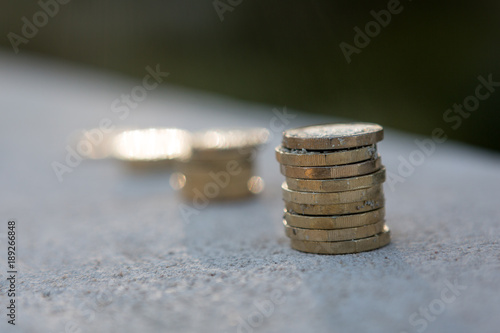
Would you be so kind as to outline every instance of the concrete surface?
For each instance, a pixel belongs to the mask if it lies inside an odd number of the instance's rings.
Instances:
[[[0,145],[1,259],[0,332],[418,332],[497,332],[500,325],[500,272],[499,221],[500,155],[450,142],[437,145],[435,151],[402,182],[386,187],[387,223],[392,230],[392,245],[379,250],[355,255],[327,256],[304,254],[291,250],[281,227],[282,204],[280,190],[281,177],[272,151],[281,134],[274,128],[272,141],[259,157],[259,173],[266,182],[266,190],[256,199],[236,202],[211,203],[188,220],[183,218],[180,209],[182,201],[169,185],[169,171],[160,173],[134,173],[116,161],[84,161],[59,182],[51,167],[53,161],[64,162],[67,137],[77,128],[95,128],[103,117],[109,118],[117,126],[173,126],[194,130],[210,127],[241,126],[275,126],[284,124],[274,119],[273,106],[248,104],[168,86],[168,78],[121,121],[111,110],[112,101],[142,81],[55,63],[49,60],[0,53]],[[11,218],[17,219],[18,235],[17,326],[8,325],[6,315],[6,223]],[[379,150],[390,173],[398,174],[399,156],[407,159],[417,148],[413,136],[388,129]],[[295,117],[286,127],[337,120],[290,111]],[[479,110],[473,117],[482,117]]]

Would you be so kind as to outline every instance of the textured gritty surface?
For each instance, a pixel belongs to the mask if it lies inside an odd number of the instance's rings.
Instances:
[[[6,220],[17,218],[19,267],[18,325],[14,328],[6,324],[6,281],[2,279],[0,332],[337,332],[414,332],[418,329],[428,332],[496,332],[500,324],[500,302],[498,285],[500,281],[499,221],[500,155],[449,142],[442,145],[402,183],[397,183],[392,191],[386,182],[387,222],[392,231],[392,245],[377,251],[347,256],[325,256],[305,254],[291,250],[282,230],[281,177],[273,149],[278,144],[280,133],[274,132],[273,140],[259,157],[259,173],[268,185],[262,195],[252,200],[211,204],[188,220],[183,219],[179,208],[182,202],[169,185],[169,173],[137,173],[114,161],[85,161],[59,183],[51,168],[51,161],[64,161],[66,138],[77,128],[94,128],[103,117],[109,117],[118,126],[173,126],[194,130],[210,127],[239,126],[271,126],[272,106],[251,105],[177,89],[165,83],[153,92],[123,121],[110,111],[112,100],[128,92],[141,80],[133,80],[25,57],[0,54],[0,103],[2,118],[0,125],[0,200],[1,204],[0,273],[5,274]],[[408,157],[416,147],[413,136],[388,130],[379,149],[389,172],[397,173],[398,156]],[[286,128],[336,120],[311,116],[290,110],[296,117]],[[438,300],[452,296],[445,283],[454,281],[466,287],[448,304]],[[429,305],[440,314],[424,317],[411,314]]]

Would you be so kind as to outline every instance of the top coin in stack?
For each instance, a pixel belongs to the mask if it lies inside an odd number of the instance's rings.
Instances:
[[[333,124],[310,126],[292,129],[284,131],[282,142],[283,147],[291,149],[322,150],[338,150],[342,149],[366,146],[375,144],[383,139],[383,129],[380,125],[369,123],[350,123],[348,124]]]

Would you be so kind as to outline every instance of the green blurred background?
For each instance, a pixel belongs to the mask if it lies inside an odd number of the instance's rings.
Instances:
[[[493,80],[500,83],[500,1],[437,2],[417,0],[401,1],[402,13],[393,16],[390,24],[381,31],[360,54],[353,54],[351,64],[347,63],[339,46],[341,42],[353,43],[355,25],[363,29],[365,24],[373,19],[369,11],[387,9],[388,1],[358,1],[294,0],[283,1],[243,0],[222,0],[218,2],[232,7],[220,19],[212,0],[134,1],[128,0],[90,1],[73,1],[59,7],[59,12],[25,45],[19,45],[20,53],[34,53],[114,71],[143,78],[145,66],[160,63],[162,70],[170,72],[169,83],[231,96],[236,98],[365,121],[371,121],[410,132],[429,135],[435,127],[443,127],[450,138],[491,149],[500,150],[500,87],[455,131],[443,120],[443,113],[455,103],[462,103],[465,97],[474,93],[478,76],[493,75]],[[8,32],[21,33],[23,15],[30,20],[40,7],[37,1],[2,1],[0,16],[1,41],[4,51],[14,52],[7,37]]]

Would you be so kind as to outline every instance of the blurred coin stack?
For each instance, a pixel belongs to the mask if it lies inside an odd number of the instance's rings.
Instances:
[[[174,182],[180,183],[181,192],[184,197],[191,200],[204,201],[215,199],[223,200],[239,198],[258,193],[263,190],[263,180],[255,174],[254,166],[259,147],[267,142],[269,133],[265,128],[255,128],[242,130],[236,129],[225,130],[221,129],[210,130],[193,134],[193,140],[190,158],[179,162],[178,167],[179,172],[175,174]]]
[[[377,124],[363,123],[348,123],[311,126],[288,130],[283,133],[282,145],[276,148],[276,158],[280,164],[281,172],[287,179],[281,186],[286,208],[283,221],[286,234],[291,240],[291,248],[304,252],[323,254],[342,254],[363,252],[383,247],[390,242],[390,232],[385,223],[384,197],[382,185],[385,180],[385,169],[377,152],[376,143],[383,139],[383,128]]]
[[[203,205],[213,199],[229,200],[248,196],[262,192],[264,185],[263,179],[255,174],[254,166],[260,149],[269,139],[269,131],[264,128],[216,129],[193,133],[178,128],[147,128],[145,129],[117,129],[110,131],[105,136],[96,129],[74,133],[70,139],[72,150],[81,154],[90,159],[114,158],[124,162],[127,166],[136,171],[160,171],[174,167],[177,171],[170,176],[170,185],[177,190],[187,199],[198,205]]]

